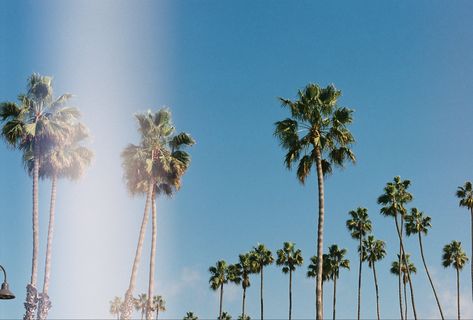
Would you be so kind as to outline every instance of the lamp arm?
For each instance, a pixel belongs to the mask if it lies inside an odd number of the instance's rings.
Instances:
[[[0,264],[0,269],[2,269],[4,276],[4,282],[7,282],[7,277],[6,272],[3,266],[1,265]]]

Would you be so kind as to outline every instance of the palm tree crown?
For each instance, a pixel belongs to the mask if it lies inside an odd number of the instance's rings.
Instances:
[[[328,254],[323,254],[323,265],[322,267],[323,271],[322,276],[322,280],[323,282],[327,281],[331,279],[331,265],[329,259]],[[315,278],[317,275],[318,264],[318,260],[316,256],[312,256],[310,260],[311,261],[309,265],[308,266],[307,277],[311,278]]]
[[[253,271],[254,272],[260,272],[262,268],[273,263],[274,259],[270,250],[266,248],[264,244],[258,244],[251,252],[250,258]]]
[[[421,233],[425,235],[428,233],[428,229],[431,228],[431,218],[423,215],[425,214],[416,208],[411,208],[411,214],[405,216],[406,224],[406,234],[409,236],[415,234]]]
[[[198,317],[192,312],[187,312],[185,316],[184,315],[183,320],[198,320]]]
[[[335,244],[329,247],[329,251],[327,255],[327,259],[329,267],[329,278],[332,279],[339,278],[339,274],[340,268],[350,269],[350,261],[344,258],[348,250],[339,247]]]
[[[461,242],[457,241],[453,241],[448,244],[443,248],[442,263],[444,267],[452,266],[458,270],[462,270],[465,265],[468,261],[468,258],[466,254],[463,250],[461,246]]]
[[[239,257],[239,262],[238,264],[240,268],[241,272],[241,284],[244,289],[248,288],[251,284],[250,279],[250,274],[253,273],[251,257],[251,253],[248,253],[244,254],[240,254]]]
[[[342,167],[346,160],[355,162],[355,157],[349,146],[354,143],[354,139],[347,127],[352,121],[352,110],[337,105],[337,101],[341,94],[332,84],[323,89],[316,84],[310,84],[303,90],[299,90],[296,101],[280,98],[282,105],[290,109],[292,117],[275,123],[275,135],[280,141],[281,146],[288,151],[284,161],[288,170],[298,161],[297,177],[303,184],[310,172],[312,166],[320,155],[324,174],[332,173],[332,164]]]
[[[410,256],[409,254],[405,254],[405,261],[404,258],[397,261],[393,261],[391,265],[390,272],[395,275],[399,276],[399,270],[402,270],[401,271],[403,282],[405,285],[408,281],[408,272],[409,270],[409,274],[416,273],[417,273],[417,270],[414,264],[409,260]],[[401,263],[399,266],[399,261],[401,261]],[[398,257],[399,259],[399,254]],[[406,265],[407,262],[407,267]]]
[[[110,301],[110,313],[113,315],[119,315],[122,302],[122,301],[120,297],[115,297],[114,300]]]
[[[383,215],[388,216],[395,216],[399,213],[402,217],[407,213],[404,205],[412,200],[413,198],[412,194],[407,191],[410,185],[410,180],[402,180],[398,175],[393,180],[393,182],[388,182],[385,187],[382,195],[378,197],[378,204],[384,205],[380,210]]]
[[[382,259],[386,256],[385,243],[384,241],[375,239],[374,235],[370,235],[365,239],[364,239],[362,243],[363,249],[364,254],[363,259],[368,262],[369,267],[373,267],[373,264]]]
[[[211,289],[216,290],[220,289],[220,287],[224,284],[228,283],[229,280],[228,275],[228,267],[227,263],[223,260],[221,260],[217,262],[215,266],[211,266],[209,269],[211,276],[209,280],[210,285]]]
[[[371,221],[368,216],[368,212],[366,208],[360,208],[360,207],[355,210],[350,211],[349,214],[352,218],[346,221],[346,225],[348,229],[351,233],[352,238],[359,239],[365,237],[367,233],[371,232],[372,228]]]
[[[302,254],[300,249],[295,249],[294,243],[289,242],[285,242],[283,249],[279,249],[277,252],[277,256],[276,264],[279,266],[283,266],[282,271],[283,273],[287,273],[290,271],[295,271],[296,267],[297,267],[303,264],[303,259]]]
[[[473,209],[473,187],[471,182],[467,181],[463,186],[458,187],[456,194],[456,196],[460,199],[459,204],[460,206],[465,207],[471,210]]]

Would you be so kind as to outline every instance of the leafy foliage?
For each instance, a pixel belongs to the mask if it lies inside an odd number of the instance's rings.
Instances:
[[[287,273],[291,271],[295,271],[296,267],[301,266],[304,260],[303,259],[302,254],[300,249],[295,250],[295,244],[290,242],[284,242],[283,247],[277,251],[277,258],[276,263],[278,266],[282,266],[282,272]]]
[[[404,217],[407,211],[405,207],[405,204],[413,200],[412,194],[407,191],[410,185],[410,180],[403,180],[397,175],[393,180],[393,182],[388,182],[384,188],[384,192],[377,200],[378,204],[383,205],[381,209],[381,213],[386,216],[395,216],[399,214]]]
[[[461,245],[461,242],[455,240],[450,243],[444,246],[443,250],[442,261],[443,266],[446,267],[452,266],[458,270],[462,270],[465,265],[468,261],[468,258]]]
[[[386,256],[385,243],[384,241],[375,239],[374,235],[370,235],[365,239],[363,240],[362,245],[364,254],[363,256],[363,260],[368,262],[369,267],[373,267],[374,263],[381,260]]]
[[[397,254],[399,260],[397,261],[393,261],[391,265],[390,272],[395,275],[399,276],[399,271],[400,269],[404,285],[408,282],[408,271],[410,275],[411,274],[418,272],[414,264],[409,260],[410,256],[409,254],[405,254],[405,259],[400,259],[399,253],[398,256]],[[400,266],[398,261],[401,261],[401,262]]]

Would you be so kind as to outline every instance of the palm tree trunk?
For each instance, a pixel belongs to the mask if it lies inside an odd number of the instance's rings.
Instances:
[[[359,259],[359,266],[358,285],[358,304],[357,315],[357,319],[360,320],[361,301],[361,283],[362,265],[362,238],[360,234],[359,247],[359,252],[360,250]]]
[[[400,308],[401,320],[404,320],[404,312],[402,300],[402,287],[401,277],[402,275],[401,266],[402,252],[401,247],[402,231],[403,229],[402,225],[402,221],[401,224],[401,231],[399,247],[399,254],[398,263],[399,267],[398,272],[398,289]],[[396,228],[398,223],[397,218],[397,213],[395,217],[396,223]]]
[[[222,282],[220,289],[220,298],[219,315],[219,319],[222,319],[222,312],[223,308],[222,310],[223,304],[223,284]]]
[[[242,308],[242,320],[245,320],[245,308],[246,292],[246,287],[243,287],[243,291]]]
[[[380,311],[379,298],[379,294],[377,278],[375,267],[375,264],[374,261],[372,267],[373,271],[375,287],[376,296],[377,312],[377,319],[380,320]]]
[[[141,257],[142,249],[145,236],[148,219],[150,202],[153,191],[153,185],[151,182],[148,188],[145,206],[139,237],[137,247],[133,264],[131,276],[129,286],[125,294],[124,301],[122,305],[121,318],[123,320],[127,320],[131,319],[132,310],[133,306],[133,293],[136,283],[137,273]]]
[[[333,300],[333,320],[337,319],[336,318],[336,281],[337,277],[334,277],[334,283]]]
[[[265,319],[264,318],[263,315],[264,311],[263,292],[263,278],[264,280],[263,271],[263,267],[261,267],[260,274],[260,306],[261,320]]]
[[[407,289],[406,282],[403,282],[404,293],[405,307],[405,311],[404,309],[405,315],[405,320],[408,320],[408,308],[407,293]]]
[[[146,320],[152,320],[152,302],[154,291],[154,279],[155,267],[156,253],[157,231],[157,223],[156,200],[156,195],[153,191],[152,198],[152,238],[150,258],[149,282],[148,295],[148,301],[146,315]]]
[[[39,252],[39,202],[38,193],[39,171],[39,165],[40,167],[39,159],[40,151],[39,146],[34,140],[34,151],[33,149],[34,157],[33,180],[33,208],[32,217],[33,239],[32,269],[31,274],[31,280],[29,285],[27,285],[27,291],[26,300],[24,304],[26,310],[23,319],[26,320],[33,320],[34,318],[38,300],[36,287],[37,281],[38,256]]]
[[[289,273],[289,320],[291,320],[292,310],[292,270],[290,270]]]
[[[316,320],[323,320],[323,309],[322,290],[323,256],[323,243],[324,221],[324,185],[322,163],[322,157],[320,149],[316,147],[316,165],[317,169],[318,189],[318,197],[319,213],[318,218],[317,241],[317,258],[318,264],[316,282]]]
[[[44,281],[43,286],[43,291],[40,295],[38,306],[37,317],[38,320],[42,320],[46,319],[49,311],[51,307],[51,303],[49,299],[48,293],[50,277],[51,268],[52,246],[55,218],[55,210],[57,187],[57,176],[52,176],[51,189],[50,212],[49,220],[47,240],[46,256],[45,265]]]
[[[427,274],[428,278],[434,294],[437,304],[441,317],[442,320],[444,319],[443,311],[442,310],[436,291],[432,280],[426,263],[424,255],[422,240],[421,233],[418,233],[418,237],[420,248],[421,256],[425,270]]]
[[[457,310],[458,316],[458,320],[460,320],[460,290],[459,273],[459,269],[457,268],[456,267],[457,284],[457,306],[458,312]]]
[[[156,311],[156,320],[158,320],[159,314],[159,306],[157,306]]]
[[[412,283],[410,275],[409,266],[408,266],[405,254],[404,246],[402,238],[402,234],[400,230],[399,231],[399,227],[397,219],[395,219],[397,232],[400,240],[401,252],[401,257],[406,268],[406,273],[407,277],[411,290],[411,299],[414,317],[415,320],[417,320],[417,315],[415,305],[413,289]],[[401,215],[401,221],[403,224],[403,219]]]

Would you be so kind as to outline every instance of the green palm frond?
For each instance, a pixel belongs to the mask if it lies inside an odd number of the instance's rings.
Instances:
[[[462,270],[468,261],[469,260],[461,245],[461,242],[455,240],[444,246],[443,251],[442,260],[442,264],[445,268],[451,266],[458,270]]]

